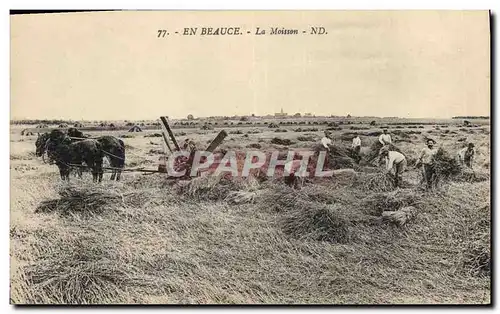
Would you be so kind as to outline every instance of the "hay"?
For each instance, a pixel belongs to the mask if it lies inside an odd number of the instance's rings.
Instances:
[[[127,303],[126,290],[134,289],[153,292],[160,291],[165,282],[160,278],[151,276],[132,264],[117,259],[118,255],[116,244],[110,239],[97,237],[95,232],[87,234],[70,234],[56,242],[43,241],[44,257],[35,263],[29,263],[23,270],[29,280],[29,284],[36,293],[28,303],[46,303],[47,299],[52,300],[51,304],[101,304],[121,302]]]
[[[261,149],[262,147],[262,145],[258,143],[253,143],[249,144],[245,147],[250,148]]]
[[[306,142],[308,141],[313,142],[315,141],[315,137],[313,136],[298,136],[297,139],[298,141],[302,141]]]
[[[186,196],[196,201],[205,201],[209,200],[213,201],[222,200],[232,191],[236,191],[242,189],[242,184],[221,175],[207,175],[205,176],[197,177],[190,180],[182,181],[177,182],[176,186],[177,193],[181,195]]]
[[[451,157],[441,146],[433,157],[432,168],[435,174],[435,181],[449,180],[456,176],[460,174],[460,166],[455,158]]]
[[[105,188],[94,184],[86,184],[84,185],[67,185],[60,187],[58,194],[60,195],[60,199],[42,201],[35,211],[36,212],[51,212],[56,211],[62,214],[80,213],[83,214],[98,214],[103,212],[106,210],[112,210],[123,204],[123,196],[115,190],[109,187]]]
[[[306,203],[302,206],[293,208],[290,212],[289,210],[282,219],[282,228],[285,233],[299,239],[308,239],[338,243],[347,243],[351,237],[349,228],[350,224],[348,220],[341,216],[334,206],[323,205],[318,203]]]
[[[416,215],[416,210],[415,208],[411,206],[407,206],[400,209],[396,211],[386,211],[382,212],[383,221],[386,221],[395,224],[399,226],[404,226],[409,221],[413,219]]]
[[[471,183],[476,182],[481,182],[490,180],[490,174],[489,172],[481,171],[475,171],[469,168],[462,168],[459,173],[454,177],[453,178],[454,181],[463,182],[467,182]]]
[[[363,191],[370,192],[386,192],[391,191],[395,189],[395,183],[394,176],[388,173],[383,172],[381,171],[371,173],[364,173],[357,175],[353,183],[352,187],[357,188]]]
[[[463,266],[468,274],[474,276],[490,276],[491,270],[491,261],[490,238],[490,232],[485,232],[480,235],[478,239],[468,244],[463,251]]]
[[[363,205],[362,209],[366,213],[370,215],[380,216],[383,212],[390,211],[396,211],[404,207],[412,206],[417,208],[422,195],[416,193],[414,190],[404,189],[400,189],[387,193],[380,193],[374,194],[368,197],[363,200]]]
[[[294,144],[292,143],[294,142],[289,139],[283,139],[275,137],[271,140],[272,145],[273,144],[281,145],[285,145],[288,146]]]
[[[247,191],[233,191],[228,194],[228,195],[225,200],[229,203],[235,205],[239,204],[254,203],[257,195],[258,193],[254,191],[253,192]]]

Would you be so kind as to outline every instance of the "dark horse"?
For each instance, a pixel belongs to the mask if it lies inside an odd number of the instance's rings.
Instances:
[[[82,132],[75,128],[70,128],[67,130],[67,134],[70,138],[71,137],[72,142],[73,141],[79,141],[84,139],[87,138]]]
[[[102,136],[96,139],[100,144],[102,148],[104,155],[108,160],[112,168],[114,168],[110,179],[116,181],[120,180],[122,170],[125,164],[125,145],[122,140],[112,136]]]
[[[102,181],[103,172],[102,165],[103,153],[101,145],[97,140],[89,139],[73,142],[71,140],[68,136],[59,130],[53,130],[49,135],[49,137],[46,143],[46,148],[49,159],[55,162],[59,169],[62,180],[69,180],[69,176],[71,167],[75,166],[79,167],[84,163],[92,170],[93,182]]]
[[[99,143],[104,155],[108,160],[112,168],[114,168],[110,180],[120,180],[121,172],[125,164],[125,145],[122,140],[112,136],[101,136],[95,140]],[[38,136],[36,143],[36,156],[42,157],[47,149],[47,142],[49,138],[49,133],[45,133]],[[72,143],[82,141],[86,136],[80,131],[75,128],[70,128],[67,132],[68,137],[65,138]],[[82,168],[78,167],[76,172],[80,178],[82,173]],[[59,136],[62,136],[60,130],[57,130]]]
[[[35,143],[36,149],[35,155],[38,157],[42,157],[44,154],[46,150],[46,145],[47,141],[49,138],[49,133],[43,133],[41,136],[39,133],[37,139]]]

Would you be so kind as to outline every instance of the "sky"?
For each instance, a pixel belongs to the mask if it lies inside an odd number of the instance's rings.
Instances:
[[[490,70],[489,17],[487,11],[218,11],[203,12],[129,11],[82,13],[20,15],[11,16],[11,119],[25,119],[121,120],[156,119],[162,115],[179,118],[192,114],[196,117],[208,116],[257,115],[274,114],[282,109],[289,114],[310,112],[317,115],[392,116],[412,118],[448,118],[452,116],[490,115]],[[172,35],[186,27],[232,27],[240,27],[245,34],[232,36],[192,36]],[[253,35],[257,26],[269,32],[271,26],[310,31],[311,26],[325,27],[327,35]],[[166,29],[171,35],[158,39],[158,29]]]

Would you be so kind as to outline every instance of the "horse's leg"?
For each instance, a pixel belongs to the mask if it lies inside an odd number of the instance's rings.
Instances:
[[[65,173],[63,167],[59,167],[60,176],[63,181],[66,179]]]
[[[119,181],[121,176],[121,167],[119,171],[118,169],[117,172],[116,181]]]
[[[103,174],[102,162],[102,158],[98,158],[95,163],[96,170],[98,175],[98,181],[99,183],[102,182]]]

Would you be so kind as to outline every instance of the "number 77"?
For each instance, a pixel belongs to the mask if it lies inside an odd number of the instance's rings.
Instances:
[[[165,37],[166,33],[166,30],[158,30],[158,37],[157,35],[158,39],[160,37]]]

